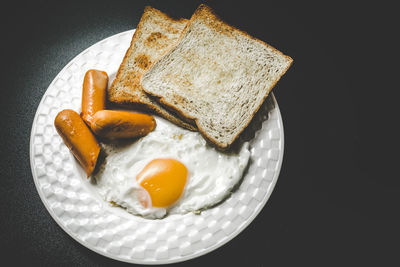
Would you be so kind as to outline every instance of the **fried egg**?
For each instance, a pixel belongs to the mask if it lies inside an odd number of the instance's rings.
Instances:
[[[156,118],[157,125],[155,130],[144,137],[132,142],[115,143],[104,145],[107,156],[99,171],[94,177],[96,183],[95,188],[103,199],[126,209],[129,213],[151,219],[162,218],[169,214],[184,214],[190,212],[198,212],[213,206],[219,203],[230,195],[233,189],[239,182],[248,163],[250,155],[248,143],[244,143],[238,153],[223,153],[208,145],[200,134],[183,129],[161,118]]]

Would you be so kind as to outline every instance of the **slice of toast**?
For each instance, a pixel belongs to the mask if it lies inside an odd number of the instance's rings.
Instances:
[[[221,149],[227,149],[238,137],[250,122],[274,86],[291,65],[293,60],[269,45],[227,24],[217,17],[207,5],[200,5],[195,12],[184,30],[177,45],[156,63],[150,69],[142,78],[141,83],[145,92],[158,98],[162,104],[196,123],[199,131],[205,138]]]
[[[147,6],[145,9],[140,21],[134,34],[130,45],[120,66],[116,76],[108,91],[108,99],[111,104],[153,112],[182,127],[192,130],[197,130],[194,126],[184,121],[171,112],[165,109],[143,92],[140,83],[140,79],[144,72],[147,71],[154,62],[161,57],[173,46],[178,39],[188,20],[184,19],[175,20],[158,10]]]

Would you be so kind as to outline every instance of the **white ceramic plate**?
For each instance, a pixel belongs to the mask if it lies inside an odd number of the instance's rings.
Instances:
[[[144,264],[163,264],[187,260],[207,253],[223,245],[242,231],[256,216],[260,212],[270,196],[278,177],[282,161],[284,144],[282,120],[279,109],[273,94],[270,95],[249,127],[249,133],[254,135],[250,142],[251,158],[249,167],[238,190],[221,204],[198,215],[192,214],[169,216],[161,220],[149,220],[129,214],[119,208],[112,207],[92,191],[83,171],[56,132],[53,123],[58,112],[67,108],[80,111],[82,83],[85,72],[92,68],[103,70],[109,74],[110,80],[114,78],[134,31],[128,31],[110,37],[99,42],[84,51],[67,64],[50,85],[39,104],[33,123],[30,144],[30,158],[33,177],[38,192],[46,208],[57,223],[73,238],[90,249],[105,256],[121,261]]]

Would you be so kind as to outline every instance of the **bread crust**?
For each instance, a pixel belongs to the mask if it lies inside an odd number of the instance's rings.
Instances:
[[[172,53],[178,47],[180,42],[190,28],[193,21],[197,19],[201,19],[211,27],[224,34],[231,34],[234,32],[241,34],[271,49],[287,59],[289,63],[283,71],[281,76],[275,81],[269,89],[258,106],[254,111],[244,126],[239,129],[233,139],[229,143],[225,144],[220,142],[206,132],[201,126],[198,119],[191,116],[181,109],[165,100],[163,96],[154,93],[142,88],[146,93],[154,97],[165,107],[169,110],[176,112],[180,117],[184,118],[188,121],[194,121],[198,130],[205,139],[210,143],[220,150],[226,151],[238,139],[240,135],[249,124],[268,96],[272,89],[293,63],[293,59],[266,43],[252,36],[247,33],[228,24],[221,19],[211,8],[204,4],[201,4],[196,10],[182,32],[178,41],[164,56],[164,57]],[[156,65],[162,58],[159,58],[152,66]],[[147,72],[151,71],[151,67]]]
[[[159,106],[158,103],[149,99],[142,99],[141,92],[146,98],[147,96],[142,89],[139,81],[134,85],[137,95],[128,92],[124,90],[116,90],[117,85],[121,83],[123,78],[125,65],[133,52],[134,45],[140,35],[143,24],[149,16],[153,16],[162,17],[166,21],[180,23],[186,23],[189,21],[183,18],[177,19],[170,17],[166,14],[156,9],[149,6],[146,6],[143,14],[138,25],[130,43],[130,45],[125,54],[116,76],[108,90],[108,93],[107,97],[109,104],[131,109],[137,109],[142,111],[149,112],[159,115],[172,122],[182,127],[193,131],[197,130],[195,126],[185,121],[178,117],[172,112],[166,110]],[[149,64],[145,62],[142,64]]]

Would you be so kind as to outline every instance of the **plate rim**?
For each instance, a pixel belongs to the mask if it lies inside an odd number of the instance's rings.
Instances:
[[[277,123],[279,124],[280,140],[280,151],[278,159],[278,164],[270,185],[270,189],[261,203],[259,210],[251,215],[236,231],[223,241],[215,244],[205,249],[201,252],[193,255],[187,255],[172,259],[156,260],[152,262],[135,259],[127,259],[119,258],[113,255],[108,254],[81,240],[70,230],[65,226],[63,224],[52,210],[46,200],[35,176],[33,157],[33,138],[37,125],[37,121],[39,113],[39,108],[43,103],[47,92],[53,85],[56,81],[59,74],[61,73],[71,65],[75,59],[89,50],[94,46],[99,43],[123,34],[134,33],[137,29],[133,29],[114,34],[96,42],[80,52],[67,63],[57,74],[47,88],[42,97],[36,109],[34,118],[32,124],[30,136],[29,149],[30,164],[32,177],[37,191],[41,200],[47,211],[56,223],[71,237],[81,245],[101,255],[114,260],[129,263],[138,264],[153,265],[177,263],[194,259],[209,253],[223,246],[243,232],[247,227],[259,214],[263,209],[273,192],[276,184],[279,177],[283,161],[285,142],[283,121],[278,103],[275,96],[271,90],[268,97],[271,97],[277,112]]]

